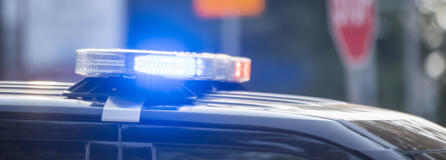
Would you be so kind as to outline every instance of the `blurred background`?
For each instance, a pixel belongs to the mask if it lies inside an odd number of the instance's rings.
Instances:
[[[252,80],[244,85],[250,90],[321,97],[383,107],[419,115],[446,126],[446,78],[444,73],[446,48],[446,0],[364,0],[374,2],[375,7],[373,28],[370,45],[366,58],[359,67],[353,67],[345,63],[338,43],[333,36],[333,27],[331,21],[330,3],[337,0],[148,0],[38,0],[0,0],[0,80],[36,80],[77,82],[83,78],[73,73],[75,50],[81,48],[115,48],[224,53],[236,56],[243,56],[252,58]]]

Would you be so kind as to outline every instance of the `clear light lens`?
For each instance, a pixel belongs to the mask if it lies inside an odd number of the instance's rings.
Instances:
[[[242,82],[249,81],[250,77],[250,69],[251,63],[249,58],[237,57],[233,57],[222,54],[216,54],[202,53],[202,54],[183,52],[169,52],[157,51],[135,50],[113,49],[83,49],[77,50],[76,69],[76,73],[88,77],[105,77],[118,76],[135,77],[141,75],[151,75],[174,79],[195,80],[210,80],[234,82]]]
[[[98,76],[102,74],[121,74],[126,72],[126,66],[125,55],[117,53],[97,52],[98,53],[82,52],[77,52],[76,63],[76,73],[87,76]]]
[[[170,77],[191,77],[195,76],[198,72],[203,73],[197,70],[197,59],[192,57],[183,57],[169,56],[149,55],[146,56],[141,56],[135,57],[134,70],[140,72],[152,75],[160,75]]]

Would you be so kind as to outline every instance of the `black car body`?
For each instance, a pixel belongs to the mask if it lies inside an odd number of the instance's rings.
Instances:
[[[446,129],[421,118],[393,111],[318,98],[232,90],[207,92],[191,103],[185,104],[163,104],[144,106],[139,112],[138,122],[128,122],[104,120],[104,101],[92,99],[71,99],[61,94],[74,84],[68,83],[44,82],[0,82],[0,159],[152,159],[165,160],[214,159],[333,159],[446,159]]]

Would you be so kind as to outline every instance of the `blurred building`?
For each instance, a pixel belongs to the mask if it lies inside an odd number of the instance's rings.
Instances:
[[[40,1],[26,0],[3,0],[1,1],[2,33],[2,69],[1,78],[7,80],[56,80],[75,81],[79,79],[73,74],[75,50],[79,48],[120,48],[124,47],[125,31],[125,1],[119,0],[106,1],[106,0],[93,1],[83,0],[78,1],[60,0],[44,0]]]

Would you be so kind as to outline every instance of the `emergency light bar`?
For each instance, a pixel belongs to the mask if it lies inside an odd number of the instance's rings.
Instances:
[[[83,76],[90,77],[124,77],[153,76],[161,77],[170,79],[187,80],[208,80],[230,82],[245,82],[250,80],[251,59],[242,57],[235,57],[223,54],[197,53],[142,50],[110,49],[81,49],[76,51],[77,52],[75,72]]]

